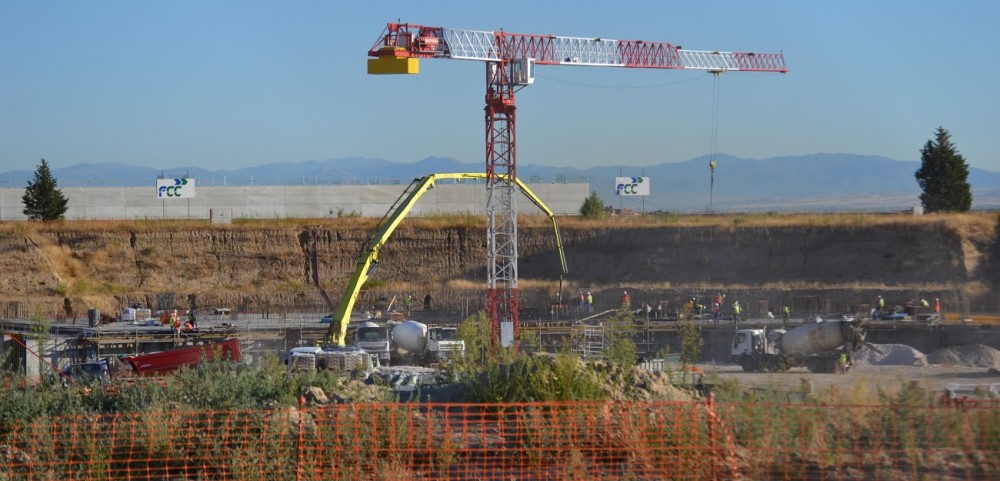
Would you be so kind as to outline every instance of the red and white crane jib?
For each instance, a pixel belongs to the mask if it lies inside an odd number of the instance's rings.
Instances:
[[[520,87],[532,82],[532,64],[702,70],[717,73],[726,71],[787,72],[782,53],[752,53],[686,50],[668,43],[543,35],[451,29],[390,22],[380,38],[369,51],[368,74],[419,74],[419,58],[446,58],[486,62],[486,158],[487,186],[487,313],[491,323],[494,341],[499,339],[500,345],[508,346],[517,335],[519,296],[517,280],[517,226],[515,205],[512,200],[516,185],[515,110],[514,93]]]
[[[760,53],[687,50],[665,42],[653,42],[638,40],[620,40],[468,30],[406,24],[390,23],[379,40],[369,52],[370,63],[383,64],[385,70],[392,70],[394,65],[403,71],[373,71],[369,67],[370,73],[416,73],[417,67],[416,58],[444,58],[481,61],[503,61],[531,58],[539,65],[563,65],[702,70],[714,72],[734,71],[787,72],[782,53]]]

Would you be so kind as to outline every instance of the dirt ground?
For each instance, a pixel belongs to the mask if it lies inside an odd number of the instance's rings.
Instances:
[[[826,397],[848,403],[862,403],[878,400],[879,390],[891,395],[910,382],[915,382],[918,386],[934,393],[943,393],[949,384],[989,384],[1000,383],[1000,373],[990,371],[986,368],[939,365],[917,366],[886,366],[866,365],[853,367],[847,374],[829,374],[811,373],[804,368],[795,368],[787,372],[768,373],[754,372],[744,372],[739,365],[701,365],[708,378],[717,377],[738,381],[746,392],[765,391],[792,395],[803,392],[803,382],[811,383],[813,395],[821,398]]]

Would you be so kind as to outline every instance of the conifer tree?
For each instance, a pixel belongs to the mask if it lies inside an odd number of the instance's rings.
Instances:
[[[950,134],[942,127],[938,127],[935,140],[929,140],[921,150],[921,167],[916,171],[915,176],[922,191],[920,199],[926,212],[963,212],[971,209],[972,199],[971,188],[968,182],[968,166],[963,156],[959,154],[950,139]]]
[[[598,195],[596,191],[592,191],[591,195],[584,201],[580,209],[580,214],[586,218],[600,218],[605,216],[605,205],[602,199]]]
[[[22,199],[25,206],[23,213],[28,216],[28,220],[40,220],[47,221],[63,219],[67,208],[67,200],[58,188],[55,180],[45,159],[41,159],[41,164],[37,167],[33,180],[28,182],[24,195]]]

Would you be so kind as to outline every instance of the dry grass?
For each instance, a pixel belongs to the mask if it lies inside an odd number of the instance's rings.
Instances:
[[[486,287],[484,282],[461,279],[453,279],[445,282],[445,286],[449,289],[456,290],[464,290],[485,289]]]
[[[50,222],[14,222],[0,223],[0,232],[24,235],[31,233],[76,232],[116,232],[120,231],[149,232],[155,232],[167,230],[193,230],[215,228],[220,226],[213,226],[206,220],[143,219],[141,220],[81,220]]]
[[[62,285],[72,283],[75,278],[85,273],[85,269],[82,263],[74,257],[69,249],[65,246],[56,243],[53,238],[27,228],[22,234],[26,237],[37,247],[49,264],[52,272]]]
[[[609,217],[597,220],[578,217],[559,217],[560,227],[574,228],[615,227],[647,227],[651,228],[667,226],[676,227],[747,227],[751,228],[768,227],[859,227],[944,224],[951,229],[957,231],[995,232],[997,221],[997,212],[973,212],[958,214],[930,214],[919,216],[902,213],[885,214],[871,213],[794,214],[774,213],[723,214],[715,215],[693,214],[653,214],[637,216]]]
[[[585,219],[578,216],[561,216],[557,218],[560,228],[613,228],[704,227],[749,228],[770,227],[859,227],[943,224],[953,231],[965,232],[984,240],[991,240],[995,236],[998,217],[997,212],[971,212],[958,214],[930,214],[918,216],[902,213],[887,214],[869,213],[794,214],[772,213],[723,214],[714,215],[696,214],[650,214],[638,216],[607,217],[599,220]],[[212,225],[206,220],[156,219],[117,220],[85,220],[42,223],[38,222],[16,222],[0,223],[0,231],[21,234],[28,232],[92,232],[119,231],[152,232],[168,230],[224,230],[323,227],[361,229],[372,228],[379,219],[356,217],[337,218],[292,218],[236,219],[231,225]],[[433,229],[457,227],[485,228],[485,216],[476,214],[436,214],[405,219],[403,225],[420,229]],[[520,227],[547,227],[552,223],[546,215],[522,213],[517,216]]]
[[[977,212],[970,213],[943,215],[940,216],[934,215],[927,216],[933,218],[941,218],[946,226],[952,230],[958,232],[965,232],[972,236],[982,238],[983,240],[990,241],[994,240],[997,233],[997,225],[1000,218],[996,212]]]
[[[972,282],[967,282],[962,284],[961,289],[965,296],[973,297],[985,295],[989,292],[990,287],[986,285],[980,281],[974,281]]]
[[[898,285],[892,285],[881,282],[857,282],[829,283],[805,281],[791,281],[787,282],[771,282],[762,284],[744,285],[730,285],[733,289],[744,288],[748,289],[757,288],[769,290],[790,290],[813,289],[833,290],[837,289],[850,290],[885,289],[889,290],[898,289]],[[953,289],[955,286],[949,283],[934,283],[920,284],[908,283],[906,288],[921,289],[930,291],[937,290],[946,290]]]

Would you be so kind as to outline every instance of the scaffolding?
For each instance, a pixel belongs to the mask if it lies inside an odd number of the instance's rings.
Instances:
[[[577,344],[577,351],[583,359],[602,359],[604,355],[604,346],[605,336],[603,324],[582,324],[579,328],[579,341]]]

